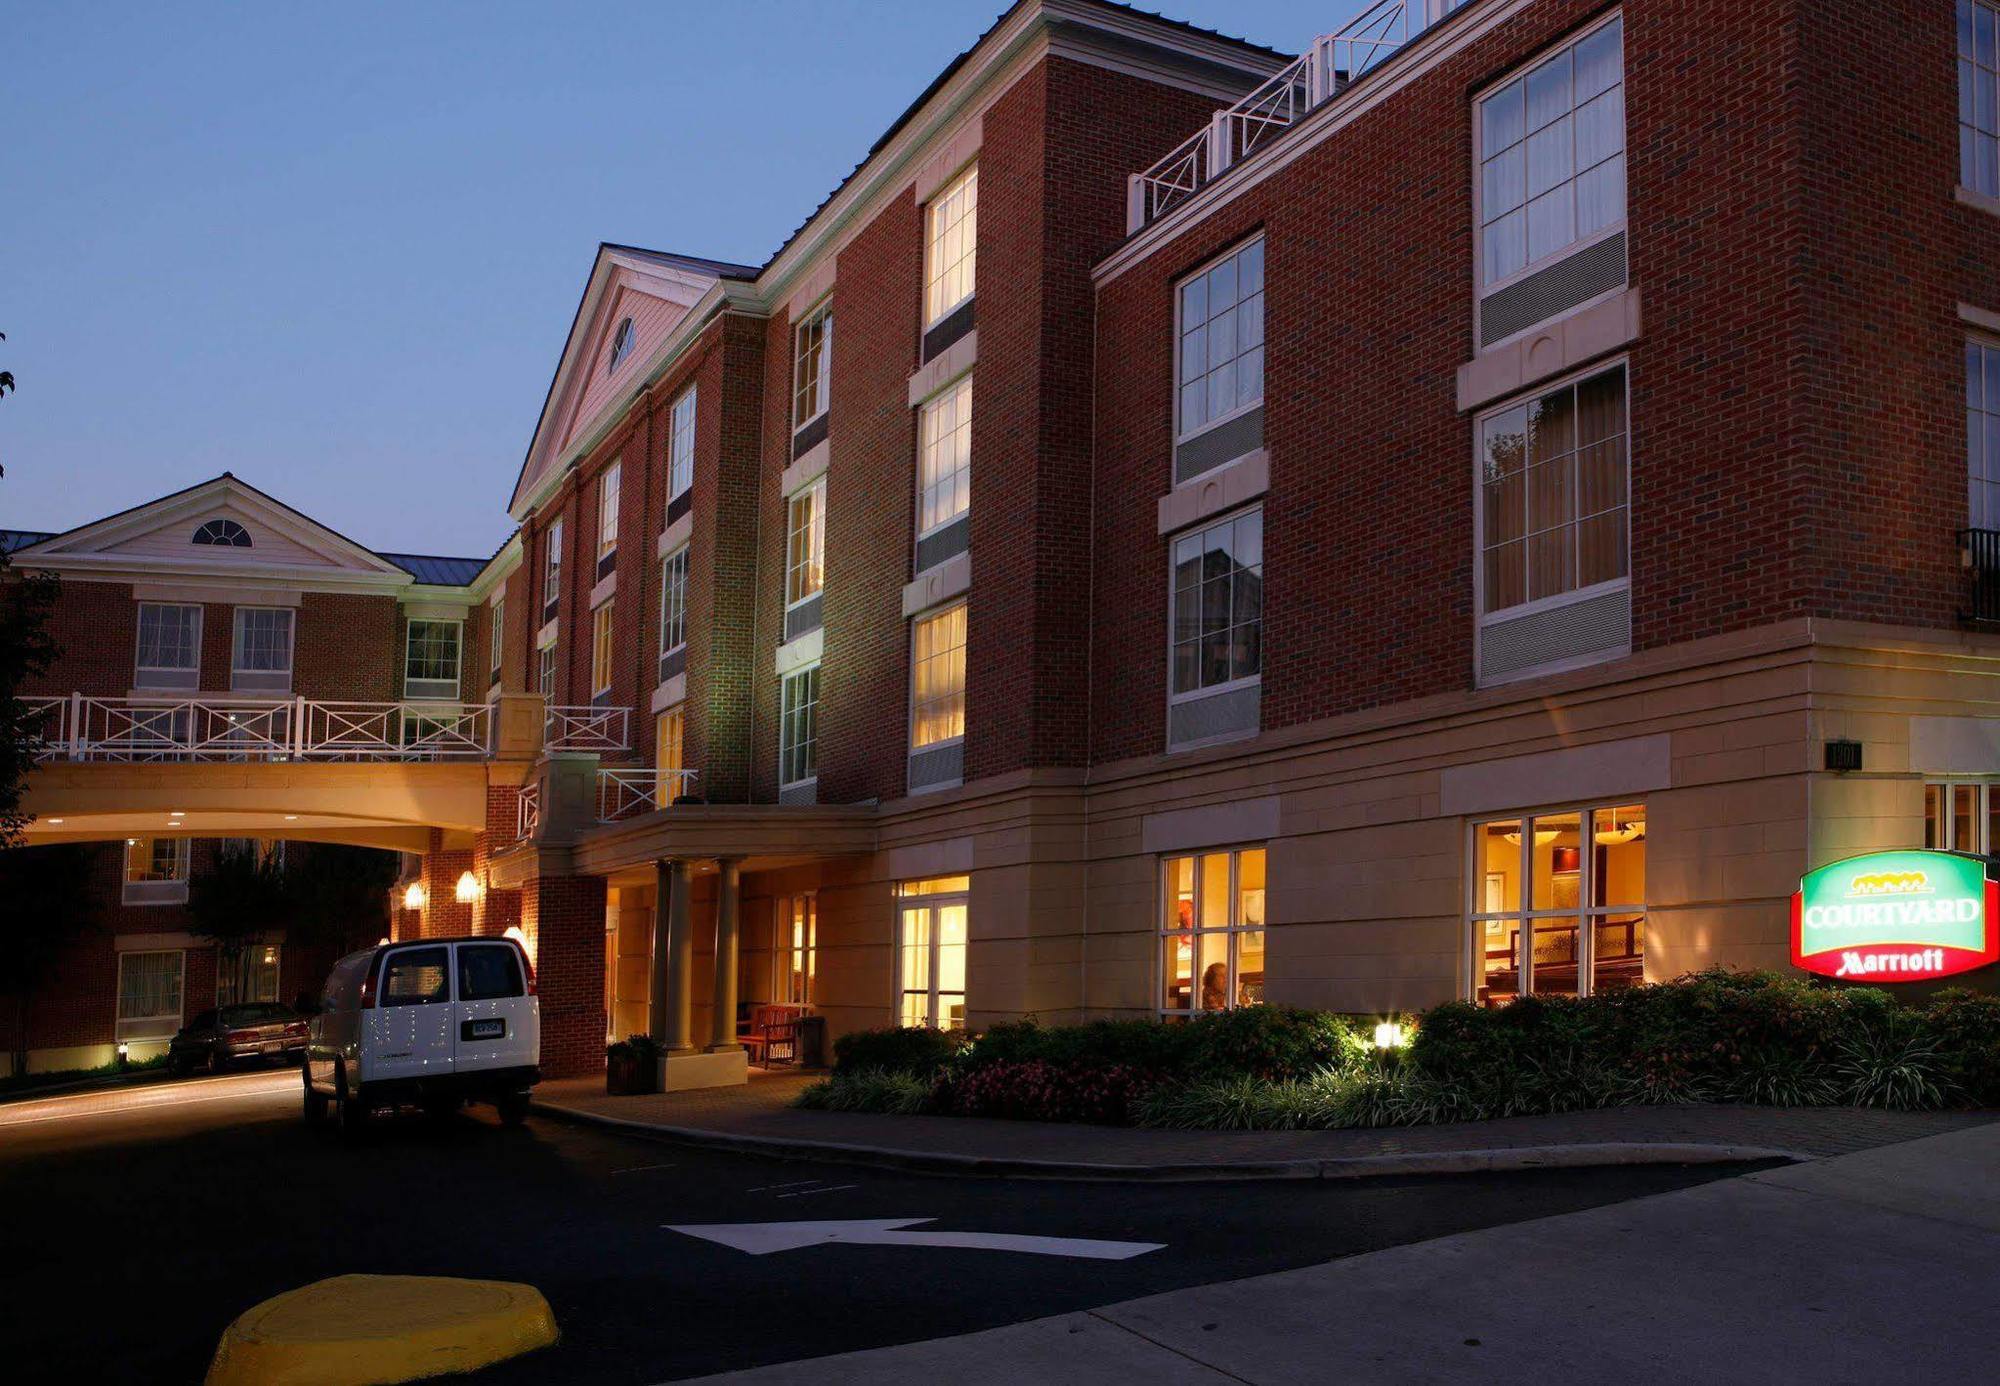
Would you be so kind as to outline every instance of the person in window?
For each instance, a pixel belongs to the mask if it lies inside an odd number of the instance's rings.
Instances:
[[[1201,1010],[1212,1011],[1228,1008],[1226,966],[1220,962],[1210,963],[1203,973],[1201,987]]]

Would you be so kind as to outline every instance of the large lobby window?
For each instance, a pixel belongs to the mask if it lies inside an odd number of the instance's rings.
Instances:
[[[1473,1000],[1484,1005],[1500,1005],[1523,994],[1578,995],[1630,987],[1644,980],[1646,810],[1642,803],[1566,810],[1476,823],[1473,832],[1469,910]]]
[[[1164,864],[1164,912],[1162,921],[1163,987],[1161,1010],[1168,1017],[1262,1003],[1265,985],[1266,853],[1261,847],[1167,858]]]
[[[1988,855],[2000,847],[2000,785],[1973,781],[1948,781],[1925,784],[1925,848]]]
[[[905,882],[896,886],[899,899],[897,957],[898,1023],[904,1027],[923,1026],[961,1030],[965,1022],[966,963],[969,876],[962,875]]]

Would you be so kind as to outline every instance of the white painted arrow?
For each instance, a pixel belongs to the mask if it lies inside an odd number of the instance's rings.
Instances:
[[[935,1218],[912,1218],[689,1225],[665,1225],[669,1230],[728,1246],[755,1256],[831,1243],[993,1250],[1088,1259],[1125,1260],[1162,1248],[1166,1244],[1050,1237],[999,1233],[916,1231],[901,1230],[923,1223],[934,1222]]]

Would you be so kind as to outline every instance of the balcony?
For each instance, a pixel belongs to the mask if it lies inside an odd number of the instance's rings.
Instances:
[[[2000,623],[2000,530],[1984,529],[1965,529],[1957,532],[1961,565],[1969,575],[1964,595],[1968,604],[1960,608],[1959,617],[1962,622],[1974,624]]]
[[[554,705],[545,710],[543,749],[549,752],[584,752],[608,755],[630,751],[630,708],[614,706]]]
[[[612,823],[662,809],[692,795],[698,772],[692,770],[628,769],[603,769],[598,772],[598,823]]]
[[[84,762],[406,761],[483,760],[491,757],[492,712],[488,704],[281,700],[218,696],[97,698],[76,694],[63,698],[27,699],[30,715],[38,720],[36,760]]]

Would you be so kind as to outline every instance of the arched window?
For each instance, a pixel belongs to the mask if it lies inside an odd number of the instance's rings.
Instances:
[[[632,319],[628,316],[620,321],[615,331],[606,372],[615,372],[629,353],[634,339],[634,331]]]
[[[217,519],[206,522],[195,531],[191,539],[192,544],[247,548],[252,547],[252,540],[246,529],[237,521],[226,519]]]

